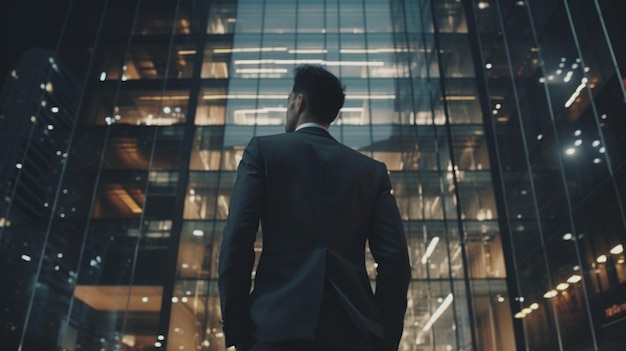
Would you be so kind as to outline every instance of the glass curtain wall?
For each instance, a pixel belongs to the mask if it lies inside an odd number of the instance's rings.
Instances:
[[[69,61],[78,54],[86,64],[74,67],[85,83],[77,102],[77,124],[70,132],[58,185],[54,185],[48,201],[52,215],[40,231],[61,238],[58,245],[46,240],[39,256],[33,255],[33,263],[43,273],[29,278],[34,287],[45,286],[44,276],[61,283],[55,294],[30,293],[27,306],[18,313],[23,323],[13,330],[20,349],[111,350],[223,350],[224,341],[221,333],[216,264],[235,174],[243,149],[252,136],[281,133],[295,66],[301,63],[320,63],[339,76],[347,87],[347,102],[329,131],[337,140],[387,164],[409,242],[413,274],[401,350],[515,350],[499,219],[492,182],[492,167],[483,120],[484,110],[477,87],[464,1],[341,0],[308,1],[279,0],[199,1],[187,0],[100,0],[73,4],[66,22],[66,33],[84,33],[74,46],[61,42],[60,57]],[[375,265],[370,258],[367,265],[374,283]]]
[[[624,255],[626,220],[624,209],[626,176],[624,121],[626,95],[623,78],[626,61],[624,46],[623,15],[626,9],[624,1],[527,1],[476,1],[468,8],[474,13],[472,25],[477,29],[476,46],[482,59],[478,70],[484,89],[485,116],[491,116],[486,125],[494,137],[494,157],[497,161],[500,180],[496,185],[502,192],[502,226],[509,236],[512,264],[516,272],[514,310],[517,328],[523,329],[527,350],[619,350],[626,344],[625,323],[626,282]]]
[[[399,98],[396,102],[404,132],[412,137],[408,145],[398,146],[403,153],[408,147],[418,150],[418,157],[412,167],[398,169],[403,178],[401,184],[407,186],[405,211],[410,212],[408,226],[412,237],[414,280],[411,292],[413,299],[407,329],[413,330],[410,340],[415,350],[490,350],[515,349],[506,281],[506,274],[487,143],[483,126],[483,116],[479,100],[465,11],[460,1],[392,1],[396,45],[404,52],[396,56],[396,61],[403,69],[396,81]]]

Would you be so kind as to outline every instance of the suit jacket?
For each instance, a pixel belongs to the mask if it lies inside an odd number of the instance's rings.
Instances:
[[[251,334],[259,340],[269,342],[287,339],[314,339],[325,284],[333,288],[356,326],[364,335],[373,334],[380,350],[396,350],[402,334],[410,272],[407,246],[400,215],[393,195],[386,166],[340,143],[321,128],[310,127],[291,133],[252,138],[245,150],[238,169],[219,259],[219,289],[226,346],[237,344]],[[260,221],[263,246],[255,276],[254,287],[251,292],[251,274],[255,257],[253,246]],[[376,288],[374,294],[365,266],[366,242],[377,264]]]

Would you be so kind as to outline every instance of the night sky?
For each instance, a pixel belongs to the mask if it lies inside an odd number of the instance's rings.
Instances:
[[[56,47],[70,0],[1,0],[0,5],[0,19],[2,35],[0,45],[0,88],[4,82],[7,76],[24,51],[33,47],[39,47],[52,50]]]

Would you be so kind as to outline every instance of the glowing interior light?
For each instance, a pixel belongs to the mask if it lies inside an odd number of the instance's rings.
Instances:
[[[573,284],[578,282],[582,280],[582,277],[579,275],[577,274],[573,274],[575,275],[570,276],[567,280],[568,283]]]
[[[252,52],[277,52],[284,51],[282,52],[289,50],[285,47],[274,47],[256,48],[252,47],[250,48],[242,48],[220,49],[216,49],[215,48],[214,53],[231,53]]]
[[[563,235],[563,240],[571,240],[573,237],[574,236],[570,233],[565,233],[567,234]]]
[[[601,159],[599,158],[595,158],[593,161],[594,164],[598,164],[601,163]]]
[[[600,145],[600,141],[599,140],[595,140],[592,142],[592,146],[595,147],[596,147]]]
[[[557,291],[558,290],[562,290],[560,291],[567,289],[570,285],[567,283],[561,283],[556,286]]]
[[[528,308],[524,308],[523,310],[522,308],[522,312],[526,314],[528,314],[532,313],[532,309]]]
[[[554,297],[558,295],[558,292],[555,290],[551,290],[547,292],[543,295],[544,298],[549,299]]]
[[[581,135],[581,130],[576,130],[574,133],[575,136],[577,136]]]
[[[294,54],[323,54],[327,53],[327,50],[325,49],[292,49],[287,51],[289,52],[287,53]]]
[[[576,149],[574,148],[570,148],[566,149],[566,154],[569,155],[574,155],[576,151]]]
[[[610,251],[611,254],[621,254],[624,250],[623,245],[621,244],[614,246]]]
[[[59,111],[59,108],[55,106],[51,108],[51,112],[56,113],[60,112]]]
[[[453,300],[453,296],[450,292],[447,296],[443,301],[438,307],[424,326],[422,331],[428,331],[437,320],[445,311],[450,305]]]
[[[205,233],[201,230],[198,229],[194,230],[193,231],[193,235],[196,236],[203,236],[204,234]]]
[[[21,255],[22,260],[29,262],[31,261],[31,257],[27,255],[23,254],[24,255]]]
[[[285,68],[253,68],[239,69],[240,68],[236,69],[236,73],[249,74],[261,73],[274,74],[283,74],[288,72],[289,71]]]
[[[147,297],[142,297],[142,302],[146,303],[147,302],[149,301],[149,298]]]
[[[526,317],[526,314],[522,312],[517,312],[519,313],[516,313],[514,317],[518,319],[521,319]]]
[[[534,303],[529,306],[531,308],[529,309],[536,310],[540,307],[539,306],[538,303]]]
[[[485,68],[489,70],[490,69],[494,66],[490,63],[487,63],[485,66]]]
[[[439,237],[433,237],[433,238],[427,247],[426,251],[421,260],[422,264],[427,264],[425,263],[429,260],[428,259],[434,250],[439,240]]]
[[[565,108],[569,108],[579,96],[581,91],[585,88],[587,80],[588,79],[584,78],[581,81],[581,83],[572,94],[565,104]]]
[[[607,262],[607,257],[606,255],[602,255],[600,256],[595,260],[599,263],[603,263]]]
[[[563,80],[563,81],[567,83],[568,82],[570,81],[573,75],[573,71],[568,71]]]

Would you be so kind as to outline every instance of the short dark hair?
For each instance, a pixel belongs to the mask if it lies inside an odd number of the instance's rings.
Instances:
[[[295,93],[300,93],[304,95],[308,102],[308,109],[314,116],[322,122],[329,124],[335,120],[345,101],[344,87],[338,78],[321,66],[317,65],[304,64],[297,66],[294,70],[294,84],[292,90]]]

